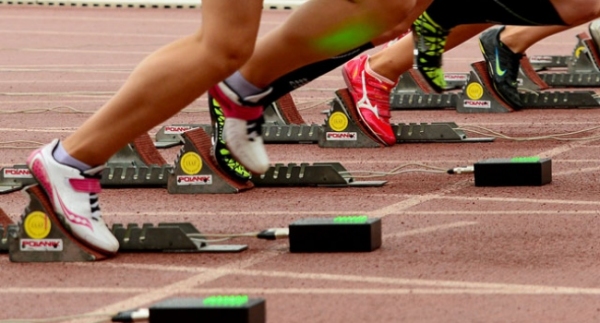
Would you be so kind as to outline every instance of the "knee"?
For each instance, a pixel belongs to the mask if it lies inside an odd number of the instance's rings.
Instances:
[[[213,63],[212,65],[220,74],[225,75],[225,77],[230,75],[241,68],[250,58],[254,49],[254,42],[252,41],[245,42],[241,44],[239,42],[228,39],[219,39],[218,41],[206,42],[202,44],[203,50],[207,52]]]
[[[576,26],[590,21],[595,19],[600,18],[600,2],[595,0],[576,0],[570,1],[558,0],[554,0],[553,3],[556,10],[566,24],[570,26]],[[580,8],[586,8],[586,10],[580,10]]]

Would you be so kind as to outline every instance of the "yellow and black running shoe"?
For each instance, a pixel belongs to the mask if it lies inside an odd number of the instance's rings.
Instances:
[[[442,58],[445,48],[446,42],[449,32],[437,25],[425,12],[414,22],[412,27],[416,53],[415,62],[416,67],[421,73],[432,88],[437,92],[441,92],[447,89],[447,85],[444,77],[444,73],[442,67]]]
[[[479,39],[481,52],[488,66],[488,73],[492,81],[493,86],[499,96],[514,109],[521,109],[523,104],[518,89],[518,74],[520,66],[520,61],[523,56],[521,53],[515,53],[500,41],[500,34],[504,27],[487,30],[481,34]]]
[[[244,181],[250,180],[251,174],[245,167],[236,160],[234,158],[229,150],[223,137],[223,128],[225,120],[225,117],[219,103],[209,94],[208,99],[212,128],[212,154],[220,168],[231,176],[239,180]]]

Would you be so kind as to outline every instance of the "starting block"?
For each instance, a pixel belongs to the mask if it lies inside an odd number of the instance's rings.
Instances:
[[[5,167],[0,170],[0,194],[5,194],[20,190],[25,186],[34,184],[36,182],[31,175],[27,165],[15,165],[11,167]]]
[[[33,185],[24,189],[31,199],[22,216],[17,229],[12,229],[8,237],[8,248],[10,260],[14,262],[66,262],[103,260],[110,256],[97,251],[83,244],[74,238],[71,233],[67,231],[53,211],[51,205],[46,196],[38,185]]]
[[[255,186],[270,187],[311,186],[326,187],[373,186],[383,186],[388,181],[356,181],[348,171],[339,163],[326,163],[276,164],[271,166],[264,175],[251,177],[249,181],[241,182],[225,173],[214,160],[211,154],[212,143],[209,135],[201,128],[195,128],[180,135],[184,143],[173,165],[167,164],[158,151],[148,133],[139,137],[111,158],[102,173],[101,184],[102,188],[146,188],[153,187],[166,188],[171,194],[230,193],[239,193]],[[0,183],[0,193],[10,193],[36,183],[26,165],[19,165],[2,169],[2,173],[10,176]]]
[[[265,174],[251,177],[250,181],[242,182],[236,181],[223,172],[213,160],[210,153],[212,143],[209,135],[200,128],[197,128],[183,133],[184,145],[175,161],[175,169],[170,173],[167,187],[169,192],[174,194],[223,193],[236,193],[255,187],[279,187],[302,186],[336,187],[359,186],[383,186],[388,181],[355,181],[349,173],[338,163],[292,164],[285,165],[281,164],[276,164],[270,167]]]
[[[190,193],[236,193],[253,188],[254,186],[251,181],[241,182],[237,181],[231,178],[224,173],[213,160],[210,155],[211,147],[211,140],[208,134],[200,128],[196,128],[183,133],[182,138],[184,144],[179,153],[175,161],[175,166],[172,172],[169,173],[167,187],[168,192],[173,194]]]
[[[262,135],[265,143],[299,143],[303,144],[316,143],[321,147],[330,148],[372,148],[384,146],[365,126],[361,124],[357,109],[346,89],[339,89],[330,104],[324,124],[307,124],[299,113],[291,95],[287,94],[272,104],[265,108],[265,123],[262,129]],[[457,129],[457,125],[452,122],[439,122],[428,124],[422,123],[392,124],[398,143],[451,142],[473,142],[492,141],[494,138],[483,138],[467,139],[465,134]],[[159,148],[164,147],[170,147],[182,143],[181,135],[186,131],[202,127],[209,135],[212,131],[211,125],[189,124],[178,124],[163,127],[157,132],[155,146]],[[461,79],[464,83],[465,76],[456,73],[448,78],[458,84]],[[443,100],[450,98],[452,106],[456,105],[456,95],[442,94]]]
[[[585,31],[576,35],[577,42],[574,47],[571,55],[534,55],[529,58],[529,63],[535,71],[544,71],[558,68],[567,70],[567,74],[600,73],[598,57],[596,54],[598,50],[598,44]]]
[[[468,113],[503,113],[515,111],[502,99],[495,92],[490,78],[487,72],[487,67],[485,61],[480,61],[471,65],[472,68],[469,79],[464,91],[459,96],[456,108],[457,112]],[[593,91],[541,91],[539,92],[532,92],[520,93],[524,108],[532,108],[545,109],[554,108],[558,109],[575,108],[596,108],[600,107],[598,95]]]
[[[30,200],[18,224],[14,224],[2,210],[0,217],[6,219],[0,226],[0,252],[8,252],[11,262],[82,262],[103,260],[112,256],[97,251],[79,242],[63,225],[54,212],[46,195],[38,185],[32,185],[24,189]],[[247,245],[216,245],[208,244],[199,231],[190,223],[160,223],[156,225],[148,223],[140,225],[134,224],[113,224],[111,231],[120,243],[119,252],[169,252],[192,253],[206,252],[219,253],[240,252],[247,249]]]
[[[581,33],[577,35],[578,41],[572,55],[565,58],[567,65],[562,67],[566,67],[567,72],[556,72],[550,71],[537,73],[539,78],[550,87],[560,87],[564,88],[571,87],[600,87],[600,53],[596,42],[585,33]],[[536,73],[539,68],[539,62],[537,65],[531,60],[521,61],[521,67],[520,76],[524,78],[532,77],[532,73]],[[561,56],[556,57],[550,56],[544,56],[535,58],[539,61],[543,58],[551,63],[558,60]],[[545,66],[544,69],[552,67],[557,67],[558,63],[553,65]]]
[[[350,96],[347,89],[341,89],[335,92],[336,97],[332,102],[323,129],[323,134],[319,142],[319,147],[348,148],[364,148],[383,147],[383,143],[376,139],[360,120],[357,109]],[[492,142],[494,138],[485,137],[481,138],[467,138],[467,136],[454,122],[440,122],[438,123],[405,123],[392,124],[392,128],[396,136],[396,143],[415,143],[438,142],[458,143],[459,142]]]
[[[320,126],[316,124],[309,124],[304,121],[297,109],[290,94],[287,94],[272,104],[265,107],[264,113],[265,123],[262,127],[262,135],[264,142],[268,144],[272,143],[276,144],[305,143],[311,144],[318,142],[320,131]],[[154,144],[156,148],[169,148],[183,143],[181,136],[186,131],[198,128],[202,128],[208,134],[212,134],[212,126],[200,124],[175,124],[161,127],[155,136],[155,140]]]

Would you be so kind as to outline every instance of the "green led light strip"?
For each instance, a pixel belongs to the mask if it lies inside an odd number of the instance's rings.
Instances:
[[[216,307],[239,307],[247,304],[249,299],[247,295],[219,295],[215,296],[211,296],[203,299],[203,305],[207,306]]]
[[[514,157],[509,161],[516,163],[535,163],[540,161],[540,157],[532,156],[530,157]]]
[[[354,224],[361,223],[365,223],[369,220],[367,216],[339,216],[334,218],[333,222],[336,223],[350,223]]]

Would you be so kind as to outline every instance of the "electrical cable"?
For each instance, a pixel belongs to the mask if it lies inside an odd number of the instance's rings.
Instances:
[[[101,318],[111,320],[109,319],[117,313],[99,313],[97,314],[84,314],[76,315],[60,316],[48,318],[38,319],[8,319],[0,320],[0,323],[47,323],[65,321],[84,318]]]

